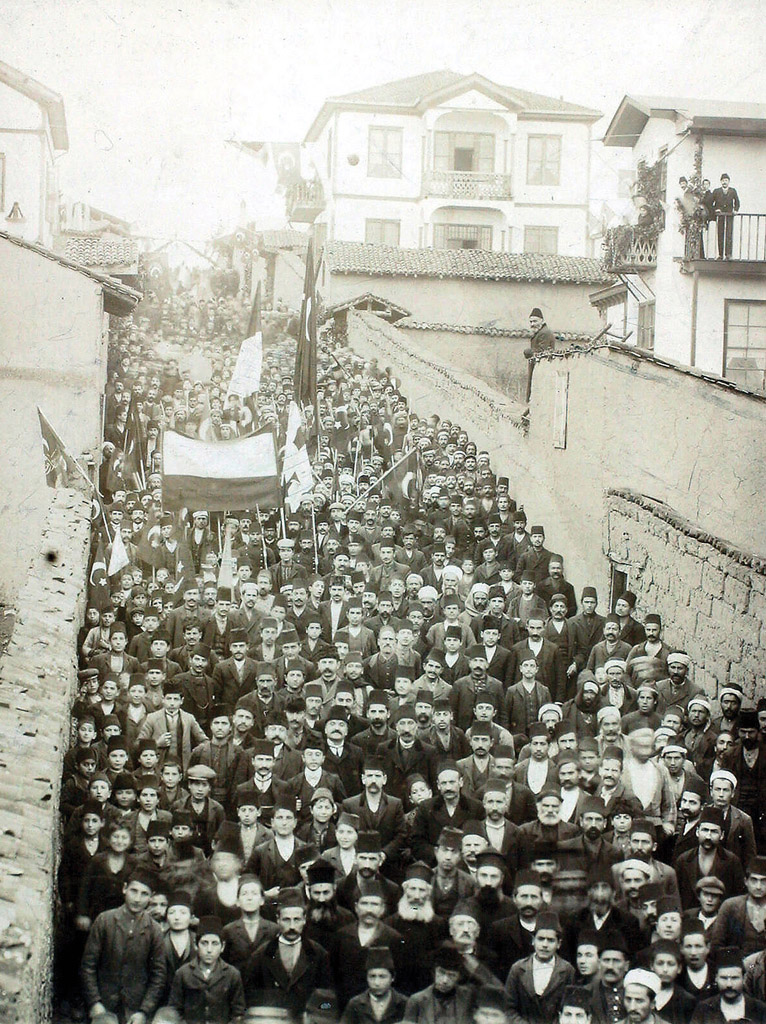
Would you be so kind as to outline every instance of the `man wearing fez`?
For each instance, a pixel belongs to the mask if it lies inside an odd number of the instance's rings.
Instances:
[[[287,1007],[296,1015],[302,1014],[314,989],[330,989],[332,982],[328,953],[319,945],[303,935],[306,924],[306,912],[301,894],[297,889],[285,888],[280,891],[277,901],[277,924],[280,934],[264,943],[251,957],[242,971],[247,1006],[260,1005],[268,994],[278,991]]]
[[[402,705],[391,715],[391,722],[396,737],[380,744],[376,753],[383,759],[387,780],[387,791],[405,804],[408,798],[407,787],[407,777],[416,774],[422,775],[432,786],[434,779],[434,748],[417,738],[417,722],[413,705]]]
[[[497,679],[487,673],[488,659],[484,645],[473,645],[466,650],[465,655],[469,665],[469,674],[460,678],[454,684],[449,697],[456,725],[465,731],[469,728],[472,722],[476,695],[481,692],[490,695],[499,711],[501,725],[506,726],[506,714],[503,702],[503,684]]]
[[[560,1007],[564,989],[574,982],[575,975],[574,968],[558,954],[561,943],[562,929],[558,914],[550,911],[542,911],[537,915],[533,939],[533,953],[529,957],[518,961],[511,967],[505,982],[505,990],[509,1003],[511,1021],[523,1021],[529,1024],[548,1024]]]
[[[266,826],[270,825],[273,809],[278,798],[288,794],[288,784],[274,777],[273,773],[274,761],[274,743],[264,739],[256,739],[250,748],[241,750],[234,772],[233,785],[235,803],[243,796],[250,796],[259,809],[261,819]]]
[[[715,980],[718,991],[717,995],[698,1004],[692,1017],[693,1024],[724,1024],[729,1021],[746,1021],[763,1023],[766,1019],[766,1004],[745,993],[745,972],[743,962],[743,950],[738,947],[719,947],[713,954],[712,958],[715,970]]]
[[[630,954],[625,936],[613,931],[602,937],[599,943],[599,971],[587,987],[590,994],[591,1013],[594,1024],[617,1024],[625,1020],[624,995],[624,981],[630,962]]]
[[[434,848],[443,827],[458,829],[468,820],[476,820],[484,817],[484,809],[480,803],[462,792],[463,781],[456,763],[445,759],[439,765],[437,771],[437,795],[425,801],[417,807],[412,830],[412,843],[413,855],[418,859],[430,864],[434,863]]]
[[[386,895],[379,880],[373,878],[362,883],[354,905],[356,920],[338,931],[331,942],[330,959],[340,1003],[344,1006],[352,996],[362,993],[366,985],[366,950],[374,946],[384,946],[391,950],[397,971],[403,969],[402,948],[402,935],[383,921],[386,911]]]
[[[338,777],[344,790],[344,797],[358,794],[361,789],[361,771],[363,760],[362,751],[348,740],[349,725],[347,709],[337,704],[330,707],[324,722],[325,751],[324,770]]]
[[[247,656],[248,639],[246,630],[237,628],[230,631],[228,640],[229,648],[229,657],[218,662],[213,671],[213,678],[219,701],[224,704],[235,705],[240,698],[253,690],[256,685],[258,663]]]
[[[366,990],[350,999],[341,1019],[341,1024],[399,1024],[403,1017],[407,999],[394,986],[397,981],[393,955],[387,946],[368,946],[365,963],[366,971]]]
[[[445,942],[435,952],[432,984],[409,997],[405,1008],[402,1024],[453,1024],[469,1020],[472,1000],[472,988],[461,983],[463,979],[463,958],[453,943]]]
[[[696,885],[700,878],[714,875],[723,882],[728,896],[741,895],[745,889],[743,869],[738,857],[723,847],[724,825],[722,812],[718,807],[706,806],[701,809],[696,826],[697,845],[680,854],[674,861],[682,907],[689,910],[698,904]]]
[[[386,900],[386,913],[393,913],[398,902],[400,891],[399,886],[384,877],[380,872],[385,859],[379,834],[374,831],[363,831],[358,834],[356,845],[355,867],[338,885],[337,895],[339,904],[349,910],[354,910],[359,894],[364,887],[373,881],[379,882]]]
[[[407,868],[401,885],[402,893],[395,913],[385,919],[385,923],[403,936],[401,952],[401,967],[397,977],[398,989],[408,996],[430,984],[433,953],[437,946],[447,938],[447,926],[444,919],[436,915],[432,900],[432,869],[422,862],[416,862]]]
[[[737,741],[727,755],[726,765],[737,777],[738,783],[734,802],[737,808],[752,818],[757,843],[760,849],[766,839],[766,811],[763,798],[766,791],[766,755],[763,751],[757,711],[753,708],[744,709],[740,711],[738,722],[738,736]]]

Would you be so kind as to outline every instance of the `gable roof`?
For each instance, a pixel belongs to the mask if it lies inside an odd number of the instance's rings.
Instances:
[[[104,292],[105,308],[106,312],[119,316],[128,315],[143,297],[142,293],[128,286],[108,275],[91,269],[78,262],[35,243],[26,241],[0,230],[0,241],[6,241],[33,252],[66,268],[90,278],[100,284]]]
[[[691,128],[702,131],[706,130],[725,135],[766,135],[766,104],[676,97],[625,94],[604,134],[603,145],[618,147],[634,147],[651,116],[679,122],[684,129]]]
[[[601,262],[593,258],[524,253],[520,254],[474,249],[409,249],[393,246],[329,240],[324,247],[323,259],[329,273],[390,277],[394,276],[509,281],[536,281],[552,283],[594,284],[601,285],[612,282],[614,278],[603,270]]]
[[[53,143],[56,150],[61,151],[68,151],[69,144],[64,104],[62,96],[31,77],[5,63],[0,60],[0,81],[35,102],[45,110],[48,116]]]
[[[419,114],[429,107],[471,90],[477,90],[516,112],[519,117],[594,122],[601,117],[600,112],[559,99],[496,83],[477,73],[464,75],[446,68],[382,84],[358,91],[331,97],[326,100],[308,131],[304,141],[309,142],[316,139],[332,113],[337,110],[357,110],[384,111],[407,114]]]
[[[337,313],[344,311],[350,308],[356,308],[360,306],[371,306],[376,304],[383,307],[390,312],[394,313],[403,318],[410,316],[410,311],[385,298],[368,291],[360,294],[344,301],[333,305],[325,310],[327,316],[332,316]]]

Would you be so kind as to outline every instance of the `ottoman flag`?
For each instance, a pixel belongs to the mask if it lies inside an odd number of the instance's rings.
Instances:
[[[186,507],[211,511],[253,507],[274,508],[281,504],[275,440],[272,431],[268,431],[229,441],[210,442],[184,436],[172,431],[166,431],[163,437],[163,506],[170,510]]]

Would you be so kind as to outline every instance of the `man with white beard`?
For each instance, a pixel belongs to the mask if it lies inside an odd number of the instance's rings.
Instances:
[[[444,919],[436,915],[431,898],[432,886],[432,870],[423,862],[416,862],[408,867],[401,885],[402,893],[396,913],[386,918],[385,923],[403,936],[402,965],[397,973],[397,989],[407,996],[426,987],[430,982],[433,969],[433,952],[447,937],[447,927]]]

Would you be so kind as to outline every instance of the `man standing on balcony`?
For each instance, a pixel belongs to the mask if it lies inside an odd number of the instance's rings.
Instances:
[[[552,350],[555,346],[555,336],[545,322],[541,309],[536,307],[530,312],[529,321],[532,334],[529,347],[523,351],[528,361],[528,374],[526,398],[526,403],[530,402],[533,367],[532,357],[546,350]]]
[[[740,210],[740,201],[736,190],[730,186],[730,176],[725,173],[721,175],[721,186],[713,191],[713,211],[717,219],[718,243],[718,259],[730,259],[732,255],[733,231],[733,215]]]

